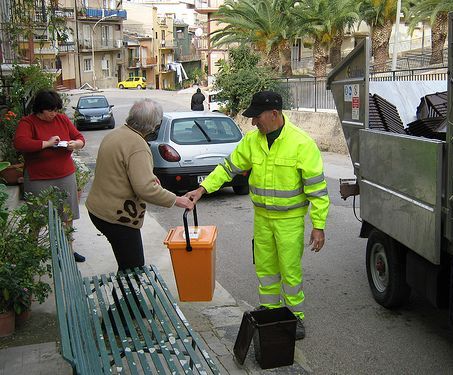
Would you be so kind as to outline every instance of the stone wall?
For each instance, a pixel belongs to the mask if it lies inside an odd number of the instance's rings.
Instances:
[[[320,112],[298,111],[284,111],[284,114],[288,116],[292,123],[293,123],[308,133],[316,142],[321,151],[333,152],[343,154],[348,154],[348,150],[341,127],[341,125],[337,114],[332,112]],[[251,124],[251,119],[248,119],[238,114],[235,119],[244,133],[254,128]]]

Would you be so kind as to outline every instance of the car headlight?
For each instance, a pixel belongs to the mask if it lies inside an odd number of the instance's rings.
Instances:
[[[74,118],[77,119],[85,119],[85,116],[82,114],[78,113],[74,115]]]
[[[112,114],[110,113],[106,114],[104,114],[103,117],[104,119],[108,119],[112,117]]]

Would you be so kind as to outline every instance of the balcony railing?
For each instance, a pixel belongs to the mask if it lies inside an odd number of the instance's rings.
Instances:
[[[155,58],[142,58],[141,61],[141,65],[144,67],[148,66],[157,65],[157,59]]]
[[[122,41],[118,40],[109,40],[106,42],[99,40],[95,40],[94,43],[94,47],[95,51],[106,50],[117,49],[121,49],[122,47]],[[91,39],[87,39],[83,40],[79,40],[79,49],[82,50],[90,50],[91,52],[92,44]]]
[[[58,18],[59,17],[67,19],[74,19],[74,14],[75,16],[74,9],[72,8],[58,8],[57,10],[56,8],[55,14]]]
[[[67,43],[62,43],[58,45],[58,49],[60,53],[65,53],[74,52],[75,50],[75,43],[73,42],[65,42]]]
[[[222,5],[224,4],[224,0],[195,0],[195,9],[217,9]]]
[[[160,48],[174,48],[176,47],[176,43],[172,40],[162,40],[161,43]]]
[[[178,61],[184,62],[200,60],[201,58],[201,57],[200,53],[194,53],[196,54],[180,55],[177,58]]]
[[[126,20],[127,18],[127,11],[125,10],[100,9],[99,9],[97,8],[81,8],[78,13],[80,18],[100,19],[104,17],[111,17],[110,20],[115,19],[121,19]],[[115,16],[117,17],[112,17]]]

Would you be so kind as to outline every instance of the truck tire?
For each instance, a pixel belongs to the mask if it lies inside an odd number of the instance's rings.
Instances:
[[[410,295],[410,287],[406,284],[405,269],[405,259],[403,247],[390,237],[377,229],[373,229],[370,233],[368,239],[366,253],[366,265],[368,281],[374,298],[379,304],[387,308],[393,308],[398,307],[406,303]]]

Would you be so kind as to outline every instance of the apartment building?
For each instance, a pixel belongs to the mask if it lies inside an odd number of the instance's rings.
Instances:
[[[78,42],[77,47],[77,62],[78,72],[76,72],[81,86],[86,83],[93,87],[102,88],[115,87],[118,81],[123,80],[126,75],[124,50],[123,45],[123,21],[127,19],[127,12],[122,9],[122,0],[75,0],[76,14],[76,33]]]
[[[202,51],[206,53],[207,58],[208,72],[208,81],[210,85],[211,77],[217,73],[218,69],[216,64],[219,60],[228,58],[228,50],[224,48],[213,47],[209,39],[209,35],[216,30],[222,29],[226,26],[218,22],[213,21],[213,16],[214,14],[224,2],[223,0],[195,0],[195,11],[198,13],[207,17],[207,28],[206,33],[208,37],[206,49]]]

